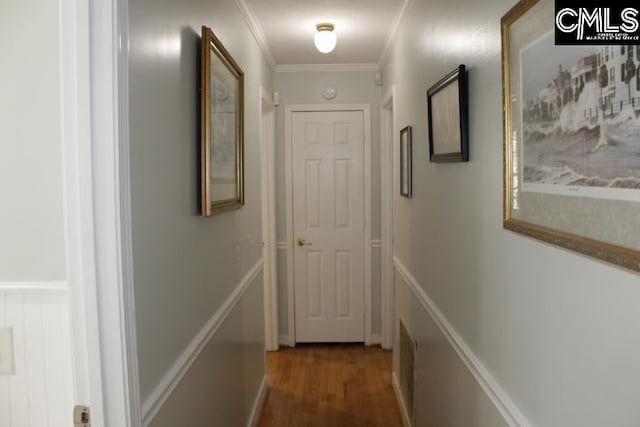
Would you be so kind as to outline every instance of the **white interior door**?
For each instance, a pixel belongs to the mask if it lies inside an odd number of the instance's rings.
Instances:
[[[318,111],[314,112],[292,112],[291,125],[292,153],[294,256],[295,332],[296,342],[364,342],[364,177],[363,160],[364,142],[364,111]]]

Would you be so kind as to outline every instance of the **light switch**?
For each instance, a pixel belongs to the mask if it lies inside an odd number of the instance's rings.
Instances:
[[[74,427],[91,427],[90,420],[90,409],[86,406],[78,405],[74,407]]]
[[[15,373],[14,366],[14,357],[12,333],[12,327],[6,326],[0,326],[0,375],[12,375]]]

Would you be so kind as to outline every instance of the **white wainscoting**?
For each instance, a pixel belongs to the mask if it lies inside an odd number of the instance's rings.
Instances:
[[[250,286],[262,270],[263,262],[261,258],[241,280],[233,291],[214,313],[209,320],[194,337],[149,396],[142,404],[143,427],[147,427],[157,414],[193,364],[224,322]]]
[[[0,376],[0,427],[20,427],[24,426],[43,427],[67,426],[72,424],[73,391],[72,351],[70,337],[69,298],[67,284],[63,282],[0,282],[0,325],[13,327],[14,365],[15,371],[14,375]]]
[[[398,258],[394,258],[394,267],[402,280],[425,311],[440,330],[461,361],[466,367],[489,400],[493,404],[508,426],[513,427],[533,427],[510,397],[476,356],[433,301]]]

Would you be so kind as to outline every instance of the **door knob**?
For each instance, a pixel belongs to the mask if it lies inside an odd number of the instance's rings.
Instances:
[[[311,245],[311,242],[307,242],[304,238],[298,238],[297,241],[297,245],[301,247]]]

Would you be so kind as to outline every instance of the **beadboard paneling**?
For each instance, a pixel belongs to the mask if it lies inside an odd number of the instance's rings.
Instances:
[[[73,383],[68,296],[65,290],[42,290],[39,284],[25,285],[24,290],[18,290],[13,287],[4,288],[0,282],[0,324],[13,327],[15,374],[8,376],[0,376],[0,427],[54,427],[70,425],[72,421],[73,393]]]

